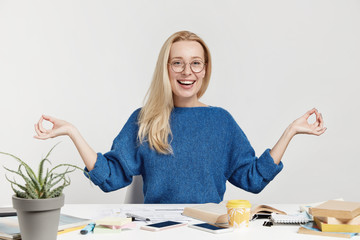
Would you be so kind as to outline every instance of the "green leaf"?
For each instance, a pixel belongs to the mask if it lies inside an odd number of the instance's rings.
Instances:
[[[0,154],[2,154],[10,156],[17,160],[17,161],[27,169],[28,172],[29,170],[30,175],[32,175],[35,179],[36,177],[36,176],[31,168],[24,162],[19,158],[13,155],[8,153],[0,152]]]
[[[27,168],[25,168],[25,169],[33,184],[32,183],[32,187],[33,185],[37,193],[39,193],[41,191],[41,187],[39,182],[37,178],[36,179],[36,175],[35,177],[29,172]]]
[[[42,196],[43,198],[47,198],[48,194],[47,188],[46,188],[49,177],[49,171],[47,168],[47,173],[45,177],[44,176],[44,180],[41,191],[42,192]]]
[[[56,166],[50,170],[50,173],[54,171],[56,169],[60,167],[66,167],[64,166],[72,167],[78,169],[82,171],[85,171],[83,169],[75,165],[69,164],[60,164]]]
[[[64,179],[64,184],[56,188],[52,191],[50,192],[49,197],[50,198],[52,198],[57,197],[61,195],[63,190],[66,186],[70,185],[70,181],[68,182],[67,183],[66,179]]]
[[[53,150],[59,143],[56,143],[50,150],[45,157],[40,162],[38,171],[36,176],[33,170],[23,161],[19,158],[11,154],[0,152],[2,154],[10,156],[16,159],[19,163],[17,171],[9,169],[5,167],[4,168],[8,171],[21,177],[25,181],[25,185],[18,184],[16,180],[11,180],[5,175],[6,179],[10,182],[13,189],[16,195],[20,197],[27,198],[49,198],[59,196],[61,195],[63,190],[66,186],[70,185],[70,178],[67,179],[67,175],[77,170],[81,170],[81,171],[86,173],[90,180],[90,174],[81,168],[75,165],[71,164],[60,164],[50,169],[46,167],[46,175],[44,176],[45,167],[45,163],[48,162],[51,164],[51,162],[48,158]],[[67,167],[66,170],[56,174],[55,170],[62,167]],[[14,186],[24,191],[24,193],[14,188]],[[24,166],[26,173],[22,169]],[[63,184],[60,183],[63,181]]]
[[[49,160],[46,158],[45,158],[40,162],[38,172],[38,179],[41,187],[42,185],[43,187],[44,181],[45,179],[42,178],[43,172],[43,168],[45,161],[47,161],[51,164],[50,160]]]
[[[26,191],[25,192],[28,196],[28,198],[34,199],[38,199],[38,197],[36,191],[35,192],[33,187],[28,185],[29,184],[25,184]]]
[[[47,154],[45,158],[43,159],[48,159],[48,158],[50,154],[57,145],[61,143],[62,142],[59,142],[55,144],[50,150]]]
[[[21,190],[26,191],[26,187],[23,186],[17,183],[16,182],[15,180],[13,181],[10,180],[7,176],[6,174],[5,177],[7,180],[8,181],[10,182],[12,186],[15,185],[21,189]]]
[[[21,164],[18,171],[16,171],[12,170],[5,167],[4,168],[8,171],[16,174],[22,177],[26,183],[31,183],[31,180],[22,173],[21,168],[22,165]]]
[[[49,189],[50,189],[56,185],[58,183],[65,178],[66,174],[70,173],[76,170],[77,169],[68,170],[67,168],[66,172],[59,174],[55,174],[56,176],[52,178],[50,182],[48,183],[50,184]],[[57,180],[54,182],[52,181]]]
[[[14,188],[12,183],[11,186],[13,190],[17,197],[22,198],[24,198],[29,199],[30,197],[24,192],[19,191]]]
[[[36,189],[31,180],[24,175],[20,169],[19,171],[26,183],[25,186],[27,189],[26,193],[30,196],[28,197],[34,198],[34,199],[38,198],[38,195]]]

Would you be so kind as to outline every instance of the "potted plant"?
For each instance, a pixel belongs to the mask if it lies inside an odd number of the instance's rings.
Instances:
[[[48,158],[53,149],[58,145],[56,144],[40,162],[37,174],[23,161],[19,158],[9,153],[0,152],[2,154],[10,156],[19,162],[18,170],[12,170],[4,167],[6,170],[20,177],[25,182],[21,184],[14,179],[10,180],[6,175],[6,179],[11,183],[12,188],[15,193],[12,198],[13,206],[17,212],[21,236],[23,240],[55,240],[57,237],[57,233],[61,208],[64,204],[64,200],[65,196],[62,192],[65,187],[70,185],[70,179],[67,175],[77,169],[83,170],[75,165],[69,164],[60,164],[53,167],[44,169],[44,165],[47,163],[52,164]],[[66,167],[66,169],[59,173],[54,171],[64,167]]]

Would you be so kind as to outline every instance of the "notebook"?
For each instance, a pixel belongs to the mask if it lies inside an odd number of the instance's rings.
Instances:
[[[311,219],[309,215],[305,212],[300,212],[300,213],[284,215],[280,214],[272,213],[271,216],[271,221],[274,223],[279,224],[303,224],[308,222],[312,220]]]

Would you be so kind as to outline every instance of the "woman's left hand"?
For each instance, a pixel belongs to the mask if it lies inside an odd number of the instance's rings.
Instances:
[[[298,134],[308,134],[320,136],[321,135],[325,132],[327,128],[325,126],[324,128],[324,123],[322,115],[318,111],[317,109],[313,108],[307,112],[301,117],[297,119],[290,125],[291,129],[295,135]],[[310,124],[308,121],[309,117],[313,114],[317,115],[316,116],[316,119],[314,123]]]
[[[271,150],[270,153],[273,159],[275,164],[279,164],[286,149],[293,136],[297,134],[309,134],[319,136],[323,134],[327,129],[324,125],[324,122],[321,114],[314,107],[313,109],[307,112],[302,116],[290,124],[278,141]],[[316,118],[315,122],[311,124],[308,121],[309,117],[315,113]]]

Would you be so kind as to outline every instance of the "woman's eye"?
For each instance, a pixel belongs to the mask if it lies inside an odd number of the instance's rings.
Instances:
[[[198,61],[195,61],[191,63],[194,65],[200,65],[202,63]]]
[[[183,64],[179,61],[175,61],[171,64],[176,65],[180,65]]]

